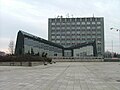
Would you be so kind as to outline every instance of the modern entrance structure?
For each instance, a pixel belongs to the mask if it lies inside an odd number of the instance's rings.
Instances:
[[[38,55],[42,56],[43,51],[45,53],[47,53],[47,56],[50,57],[74,57],[89,56],[97,56],[96,42],[95,41],[80,43],[82,44],[77,44],[70,47],[65,47],[60,45],[47,40],[41,38],[36,36],[23,31],[19,31],[17,37],[16,45],[15,50],[15,54],[18,55],[30,54],[34,55]]]
[[[104,52],[104,18],[102,17],[93,17],[77,18],[63,18],[62,16],[59,18],[49,18],[48,23],[48,40],[52,42],[56,43],[65,47],[71,47],[71,46],[87,42],[96,41],[97,52],[98,56],[103,56]]]

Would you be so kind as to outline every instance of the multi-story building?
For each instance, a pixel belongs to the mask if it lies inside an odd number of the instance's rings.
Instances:
[[[65,47],[70,47],[70,46],[86,42],[92,41],[96,41],[97,50],[97,54],[99,55],[103,55],[104,53],[104,18],[102,17],[93,17],[77,18],[65,18],[59,17],[61,18],[49,18],[48,23],[48,40],[53,42],[56,43],[57,43]]]

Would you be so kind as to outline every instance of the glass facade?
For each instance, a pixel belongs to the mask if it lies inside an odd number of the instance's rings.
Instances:
[[[43,52],[48,54],[46,55],[49,57],[60,57],[64,56],[66,57],[70,57],[74,56],[75,57],[85,55],[90,56],[94,56],[96,55],[96,51],[94,50],[97,50],[95,46],[96,44],[96,42],[84,43],[79,44],[71,47],[72,46],[65,48],[67,47],[63,47],[64,45],[62,46],[46,40],[32,35],[22,31],[19,31],[18,34],[16,43],[15,54],[18,55],[29,54],[38,55],[39,53],[39,56],[42,56]],[[74,39],[72,40],[68,40],[66,41],[68,45],[71,43],[75,44],[73,43],[75,43],[74,40]],[[99,52],[101,48],[98,48]]]
[[[39,41],[25,37],[24,40],[24,54],[26,54],[32,51],[30,50],[33,50],[34,54],[38,54],[39,52],[39,55],[42,55],[43,52],[48,54],[46,55],[49,56],[62,56],[62,49],[54,46],[52,46],[48,44],[43,43]]]
[[[74,57],[89,56],[94,56],[93,50],[93,46],[84,46],[86,47],[82,47],[80,48],[74,49]]]
[[[53,43],[38,37],[32,35],[22,31],[19,31],[18,34],[16,45],[15,53],[18,55],[25,54],[29,54],[33,53],[35,55],[40,54],[38,55],[42,56],[43,51],[45,54],[46,52],[48,57],[57,56],[62,56],[63,52],[62,53],[62,49],[63,51],[62,46],[57,45]],[[21,43],[22,42],[24,43]],[[19,53],[20,52],[22,53]]]

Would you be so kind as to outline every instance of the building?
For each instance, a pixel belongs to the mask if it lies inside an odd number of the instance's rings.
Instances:
[[[59,44],[65,47],[69,47],[74,45],[83,43],[85,42],[96,41],[97,50],[97,54],[101,56],[102,55],[104,54],[104,18],[102,17],[93,17],[77,18],[65,18],[62,17],[58,18],[49,18],[48,23],[48,40],[55,43]]]
[[[64,47],[60,45],[47,40],[41,38],[28,33],[23,31],[19,31],[17,37],[16,45],[15,50],[15,54],[17,55],[21,55],[30,54],[43,56],[42,55],[43,52],[48,54],[46,55],[49,57],[74,57],[89,56],[97,56],[96,42],[95,41],[87,42],[75,45],[68,47]]]
[[[63,48],[62,46],[46,40],[41,38],[25,32],[23,31],[19,31],[17,37],[16,45],[15,49],[15,53],[16,55],[31,54],[37,55],[38,53],[41,57],[43,52],[44,52],[45,54],[46,52],[48,57],[52,56],[50,57],[55,56],[63,56]]]

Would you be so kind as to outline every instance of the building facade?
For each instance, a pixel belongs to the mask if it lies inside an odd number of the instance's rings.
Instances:
[[[15,54],[17,55],[32,54],[37,55],[38,53],[41,57],[43,52],[44,52],[45,54],[46,52],[48,57],[57,56],[63,56],[63,48],[62,46],[51,42],[36,36],[30,34],[23,31],[19,31],[17,37],[16,45],[15,50]]]
[[[64,48],[64,56],[69,57],[71,56],[76,57],[80,57],[78,58],[85,57],[92,57],[97,56],[96,42],[94,41],[90,41],[92,42],[87,42],[75,45],[74,45],[70,47]]]
[[[83,43],[75,45],[68,47],[64,47],[60,45],[49,41],[33,35],[23,31],[19,31],[17,37],[15,51],[15,55],[22,55],[29,54],[42,56],[43,51],[45,53],[47,53],[47,56],[50,57],[75,57],[90,56],[97,56],[96,42],[94,41],[89,42],[85,43]]]
[[[97,50],[97,54],[101,56],[102,55],[104,54],[104,18],[102,17],[94,17],[78,18],[64,18],[60,17],[62,18],[49,18],[48,23],[48,40],[55,43],[59,44],[65,47],[69,47],[74,45],[79,44],[86,42],[92,41],[96,41]]]

